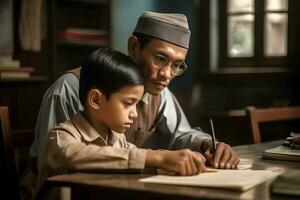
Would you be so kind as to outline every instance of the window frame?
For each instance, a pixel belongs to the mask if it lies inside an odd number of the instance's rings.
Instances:
[[[290,38],[290,9],[292,2],[291,0],[288,0],[288,9],[286,13],[288,14],[287,35],[287,56],[274,56],[270,57],[264,55],[264,31],[265,11],[265,0],[254,0],[254,33],[253,37],[254,41],[253,57],[229,57],[228,52],[228,36],[227,32],[228,26],[228,19],[227,6],[227,0],[219,0],[219,39],[220,37],[219,46],[219,61],[218,65],[221,67],[284,67],[288,65],[289,50]],[[276,12],[271,11],[275,14]]]

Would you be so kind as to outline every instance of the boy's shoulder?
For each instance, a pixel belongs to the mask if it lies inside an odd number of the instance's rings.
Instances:
[[[67,120],[61,123],[59,123],[49,132],[56,135],[59,134],[66,134],[71,135],[76,138],[81,136],[80,135],[76,127],[72,121],[73,120]]]
[[[75,132],[73,131],[77,129],[76,128],[72,122],[72,120],[67,120],[61,123],[58,123],[52,130],[51,132],[63,131],[64,132]]]

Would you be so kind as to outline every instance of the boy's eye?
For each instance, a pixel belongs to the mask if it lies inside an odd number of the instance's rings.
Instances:
[[[127,106],[129,106],[133,105],[133,101],[126,101],[123,103]]]

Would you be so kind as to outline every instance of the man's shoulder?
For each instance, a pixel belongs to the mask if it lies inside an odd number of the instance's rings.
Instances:
[[[79,89],[79,80],[74,74],[70,73],[65,73],[56,80],[48,89],[46,93],[46,94],[53,95],[57,94],[58,95],[63,95],[64,93],[64,92],[68,91],[68,94],[72,94],[71,91],[77,94]]]
[[[79,84],[79,78],[74,74],[70,72],[66,72],[68,73],[65,73],[58,78],[53,84],[54,85],[67,85],[74,86],[74,84]]]

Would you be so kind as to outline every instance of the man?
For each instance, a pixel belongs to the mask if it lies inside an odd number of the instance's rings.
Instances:
[[[211,137],[200,130],[191,128],[181,108],[173,94],[169,91],[167,87],[171,80],[184,72],[187,67],[184,62],[189,46],[190,32],[186,16],[181,14],[166,14],[150,12],[145,12],[139,19],[132,36],[128,40],[128,53],[130,57],[141,66],[141,70],[145,78],[145,92],[138,109],[138,117],[134,124],[126,133],[127,139],[140,147],[158,149],[176,149],[187,148],[198,151],[203,154],[208,162],[217,168],[235,168],[239,162],[237,155],[226,143],[218,142],[215,154],[212,154],[211,147]],[[31,149],[31,155],[37,158],[37,165],[39,170],[41,159],[45,149],[47,134],[56,124],[71,118],[78,110],[83,110],[79,100],[79,82],[78,69],[71,73],[67,73],[60,77],[45,93],[39,113],[35,131],[35,140]]]

